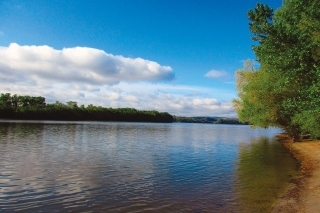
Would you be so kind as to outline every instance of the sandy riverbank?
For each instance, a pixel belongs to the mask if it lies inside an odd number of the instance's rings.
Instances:
[[[273,212],[278,213],[278,212],[293,213],[316,213],[320,212],[320,141],[313,141],[307,140],[300,142],[293,142],[287,139],[285,135],[278,135],[280,140],[293,154],[300,162],[301,170],[300,174],[297,178],[293,180],[288,189],[276,205]]]

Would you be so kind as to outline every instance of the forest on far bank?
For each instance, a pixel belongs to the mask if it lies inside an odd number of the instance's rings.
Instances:
[[[218,117],[191,117],[177,116],[173,116],[174,118],[174,122],[185,123],[196,123],[215,124],[229,124],[246,125],[250,125],[248,124],[250,123],[238,121],[240,120],[236,118]]]
[[[91,104],[87,106],[82,105],[78,106],[78,103],[74,101],[69,101],[65,103],[57,101],[54,103],[46,103],[45,98],[40,96],[36,97],[25,95],[12,95],[9,93],[0,93],[0,119],[38,120],[56,120],[79,121],[115,121],[138,122],[166,122],[170,123],[174,122],[185,123],[196,123],[219,124],[249,124],[241,122],[236,118],[210,117],[193,117],[173,116],[166,112],[160,112],[152,110],[138,110],[131,108],[108,108],[99,106],[95,106]]]
[[[69,101],[66,103],[62,103],[58,101],[54,103],[46,103],[45,98],[40,96],[36,97],[25,95],[11,95],[10,93],[2,94],[0,96],[0,119],[10,119],[33,120],[59,120],[82,121],[115,121],[138,122],[164,122],[169,123],[173,122],[173,116],[166,112],[160,112],[152,110],[138,110],[131,108],[108,108],[99,106],[95,106],[91,104],[85,107],[84,105],[78,106],[77,102],[73,101]]]

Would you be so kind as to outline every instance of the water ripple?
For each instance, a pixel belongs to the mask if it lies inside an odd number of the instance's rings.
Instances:
[[[163,124],[147,124],[84,122],[31,122],[27,123],[19,122],[0,122],[0,212],[131,212],[236,212],[239,205],[238,196],[235,192],[234,183],[237,166],[239,143],[245,141],[249,141],[252,136],[274,134],[278,130],[251,130],[246,126]],[[237,134],[237,139],[231,137]]]

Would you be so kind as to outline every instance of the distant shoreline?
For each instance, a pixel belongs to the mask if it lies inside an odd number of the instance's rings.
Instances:
[[[278,201],[275,205],[273,212],[277,213],[281,212],[286,213],[304,212],[309,213],[318,212],[320,208],[320,181],[320,142],[317,140],[304,140],[300,142],[291,142],[285,134],[281,134],[277,136],[279,140],[293,155],[300,163],[300,172],[298,177],[294,178],[290,184],[290,185],[282,197]]]
[[[182,123],[196,123],[219,124],[231,124],[246,125],[249,123],[242,123],[236,118],[200,116],[198,117],[189,117],[172,115],[167,112],[159,112],[155,110],[139,110],[132,108],[117,108],[97,106],[90,104],[86,106],[82,104],[79,107],[77,101],[69,101],[65,103],[57,101],[54,103],[46,103],[46,99],[40,96],[36,97],[27,95],[20,95],[8,93],[0,93],[0,119],[25,120],[46,120],[69,121],[87,121],[120,122],[143,122],[166,123],[171,123],[175,122]]]
[[[140,121],[132,120],[134,121],[126,120],[91,120],[71,119],[29,119],[11,118],[0,118],[0,122],[9,122],[13,121],[22,122],[27,122],[34,123],[38,121],[49,122],[71,122],[69,123],[76,122],[119,122],[138,123],[181,123],[200,124],[217,124],[236,125],[248,125],[250,124],[246,124],[235,121],[236,122],[230,122],[228,119],[217,122],[211,122],[193,121],[189,121],[191,122],[185,121],[176,121],[174,120],[170,122],[154,121]]]
[[[214,124],[230,124],[245,125],[249,125],[249,123],[245,123],[241,122],[236,118],[217,117],[208,117],[204,116],[194,117],[176,116],[173,116],[173,122],[182,123],[195,123]]]

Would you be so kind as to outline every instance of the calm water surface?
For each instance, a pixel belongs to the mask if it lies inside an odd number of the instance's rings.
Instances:
[[[276,129],[252,129],[248,126],[229,125],[181,124],[124,123],[94,122],[49,122],[1,121],[0,126],[0,212],[165,212],[268,212],[274,199],[283,192],[282,185],[290,181],[297,170],[297,163],[279,143],[270,138],[280,131]]]

